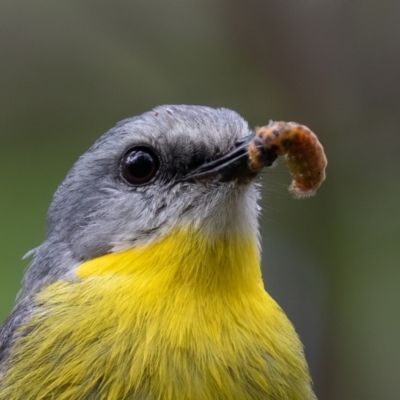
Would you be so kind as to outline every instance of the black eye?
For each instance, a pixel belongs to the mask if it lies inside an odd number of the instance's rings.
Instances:
[[[121,173],[127,182],[135,185],[139,185],[147,183],[156,175],[159,167],[159,160],[154,151],[147,147],[141,146],[132,149],[123,157],[121,167]]]

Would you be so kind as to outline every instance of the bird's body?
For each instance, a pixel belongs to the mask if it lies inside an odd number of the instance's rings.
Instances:
[[[160,155],[160,170],[166,166],[168,156],[176,158],[176,154],[164,155],[157,145],[170,146],[174,143],[197,149],[196,157],[218,145],[220,154],[227,154],[235,142],[248,134],[247,125],[234,112],[196,107],[163,107],[132,123],[100,141],[78,162],[56,194],[49,216],[49,232],[47,242],[36,250],[35,259],[26,276],[24,288],[14,312],[0,331],[0,400],[52,399],[157,400],[253,400],[312,400],[314,396],[301,344],[290,322],[264,289],[261,277],[257,221],[258,189],[252,178],[241,182],[178,183],[158,176],[157,187],[141,186],[127,187],[99,177],[117,170],[112,162],[105,169],[107,145],[117,154],[123,154],[139,140],[141,150],[144,142],[157,148]],[[92,160],[102,161],[94,177],[89,173]],[[85,178],[91,190],[74,199],[74,190],[85,191]],[[73,212],[76,218],[70,225],[64,221]],[[182,163],[195,162],[191,152]],[[176,132],[175,136],[162,131],[161,126]],[[93,187],[96,174],[103,184]],[[174,169],[174,176],[191,172]],[[153,130],[150,140],[145,134],[150,126]],[[183,127],[195,131],[184,136]],[[204,165],[201,159],[193,168]]]

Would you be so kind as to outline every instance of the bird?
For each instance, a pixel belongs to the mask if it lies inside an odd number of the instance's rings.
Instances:
[[[316,400],[302,344],[291,322],[264,288],[260,264],[261,247],[258,222],[260,211],[260,172],[249,169],[247,149],[254,132],[239,114],[229,109],[182,105],[165,105],[120,122],[102,136],[76,162],[54,194],[47,216],[47,232],[44,242],[28,254],[32,260],[26,272],[13,310],[0,329],[0,400],[58,399],[145,400]]]

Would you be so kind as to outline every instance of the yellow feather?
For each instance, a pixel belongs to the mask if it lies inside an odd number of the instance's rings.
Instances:
[[[9,369],[0,388],[0,398],[12,400],[21,399],[105,399],[110,400],[133,399],[183,400],[284,399],[302,400],[313,398],[301,345],[290,323],[279,307],[264,290],[261,277],[256,237],[210,237],[202,232],[191,229],[177,229],[165,237],[154,243],[115,254],[111,254],[83,263],[77,270],[78,279],[74,282],[66,281],[57,282],[44,289],[35,300],[39,307],[21,330],[30,332],[28,336],[20,338],[12,350]]]

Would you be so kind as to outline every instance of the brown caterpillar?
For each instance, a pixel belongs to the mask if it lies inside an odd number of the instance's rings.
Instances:
[[[308,127],[292,122],[272,122],[268,125],[257,129],[254,138],[249,146],[249,167],[255,171],[259,171],[266,166],[271,166],[278,156],[285,156],[285,162],[288,167],[293,179],[289,189],[296,197],[301,198],[308,197],[314,195],[316,191],[325,179],[325,169],[327,165],[327,161],[324,150],[317,137]]]

